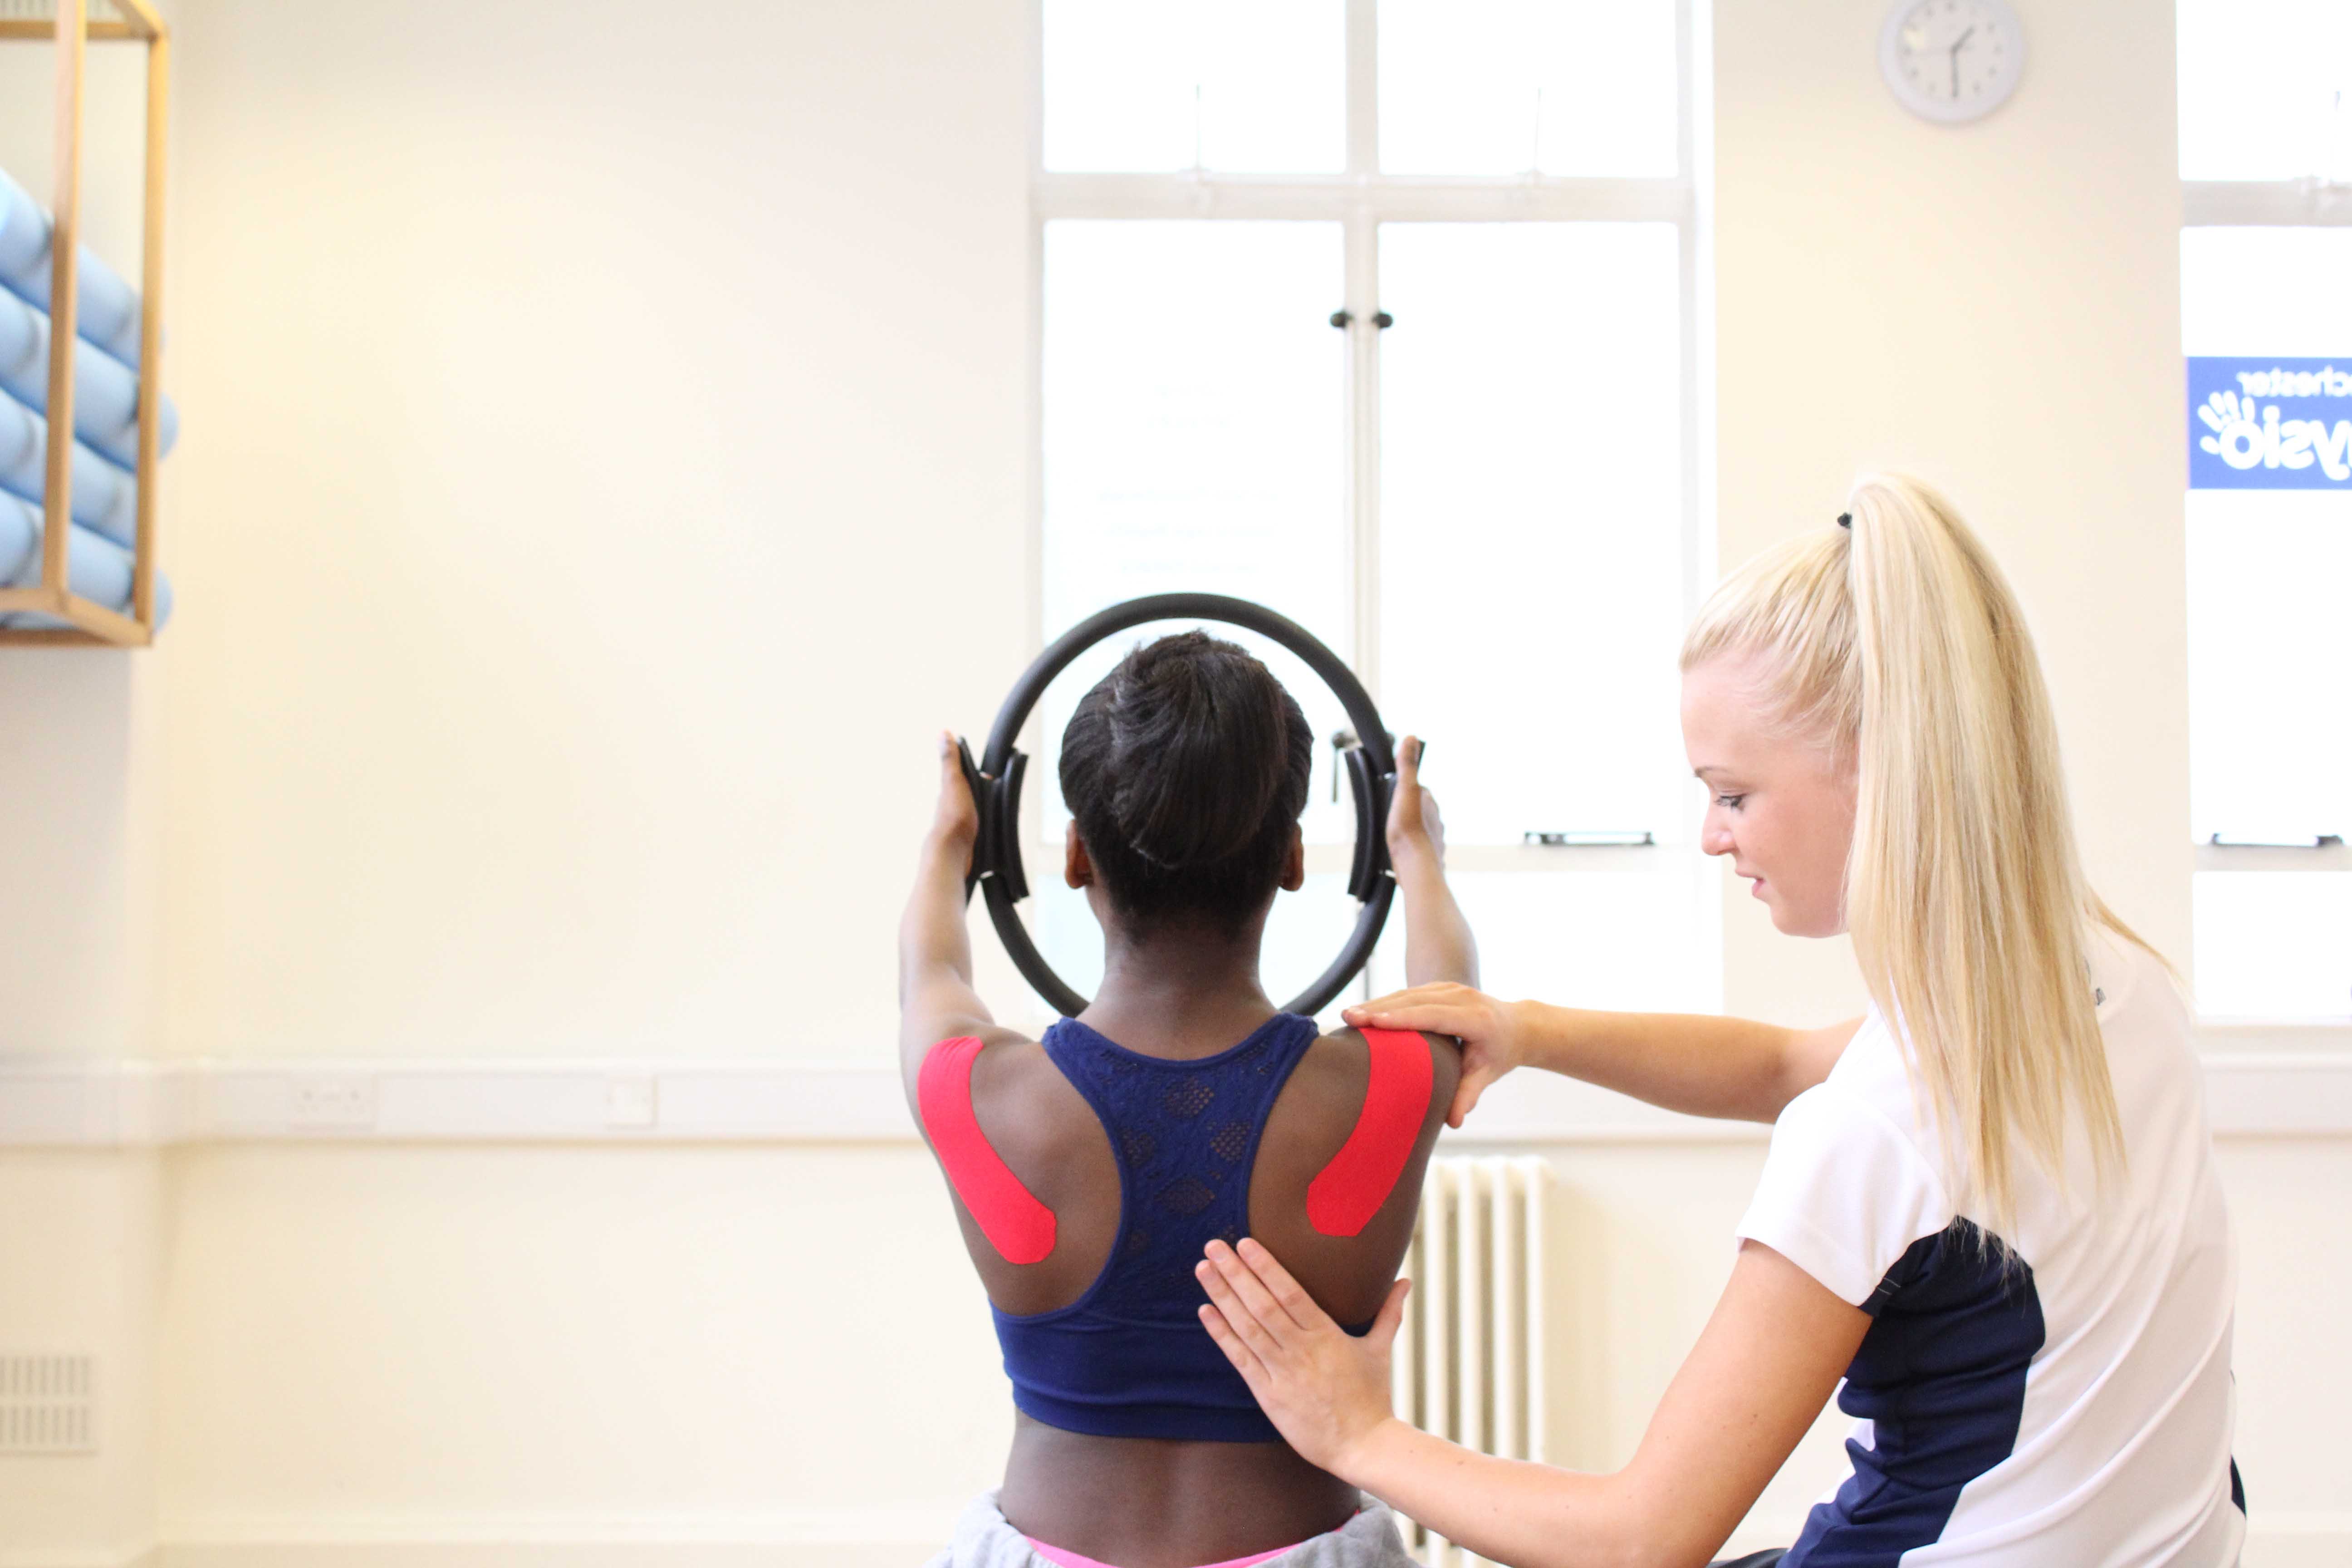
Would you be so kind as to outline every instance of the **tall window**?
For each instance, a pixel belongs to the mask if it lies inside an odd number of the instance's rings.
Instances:
[[[1034,201],[1040,285],[1040,638],[1050,638],[1098,607],[1144,593],[1192,589],[1235,594],[1280,609],[1351,661],[1396,729],[1427,736],[1457,887],[1481,932],[1489,984],[1506,993],[1570,993],[1601,1006],[1707,1007],[1718,998],[1717,888],[1693,843],[1699,805],[1675,731],[1675,647],[1702,580],[1692,17],[1671,0],[1041,0],[1042,110]],[[1353,914],[1343,890],[1349,815],[1330,745],[1318,744],[1307,892],[1277,901],[1265,980],[1277,997],[1301,988],[1337,949]],[[1055,750],[1072,701],[1149,627],[1066,674],[1039,710],[1035,856],[1057,853],[1067,814],[1053,786]],[[1034,875],[1031,917],[1051,958],[1083,991],[1098,975],[1097,933],[1075,896]],[[1339,709],[1293,658],[1255,644],[1306,707],[1319,738],[1343,729]],[[1402,984],[1400,921],[1364,984]]]
[[[2340,0],[2179,0],[2180,155],[2184,184],[2183,327],[2189,398],[2188,524],[2196,973],[2200,1011],[2217,1017],[2341,1018],[2352,1010],[2352,8]]]

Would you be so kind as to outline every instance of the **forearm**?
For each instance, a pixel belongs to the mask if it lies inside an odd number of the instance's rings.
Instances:
[[[1514,1005],[1522,1012],[1526,1063],[1607,1088],[1675,1111],[1712,1118],[1772,1122],[1790,1098],[1807,1086],[1811,1065],[1799,1032],[1750,1020],[1703,1015],[1612,1013],[1566,1008],[1529,1002]]]
[[[1391,845],[1391,862],[1405,916],[1407,984],[1414,985],[1446,980],[1475,986],[1479,979],[1475,938],[1446,880],[1439,854],[1426,842]]]
[[[1644,1518],[1638,1495],[1622,1477],[1592,1475],[1478,1454],[1391,1419],[1365,1439],[1343,1468],[1344,1478],[1445,1539],[1507,1568],[1623,1568],[1705,1563],[1709,1551],[1659,1539],[1661,1526]]]
[[[902,1045],[913,1049],[929,1047],[945,1018],[963,1018],[986,1023],[990,1016],[972,986],[973,966],[967,924],[964,880],[970,859],[970,841],[946,839],[936,834],[925,840],[915,881],[899,926],[898,999],[902,1016]]]
[[[968,845],[949,845],[935,837],[925,840],[914,886],[902,917],[899,933],[899,994],[903,1007],[914,985],[944,973],[969,984],[972,973],[963,882],[970,851]]]

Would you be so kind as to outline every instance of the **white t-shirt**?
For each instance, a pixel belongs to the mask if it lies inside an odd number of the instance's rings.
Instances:
[[[2231,1453],[2234,1243],[2212,1159],[2189,1016],[2160,964],[2145,952],[2103,932],[2093,941],[2092,973],[2124,1136],[2126,1168],[2100,1200],[2079,1129],[2069,1138],[2069,1182],[2053,1184],[2029,1160],[2021,1164],[2010,1265],[1975,1241],[1948,1196],[1934,1121],[1915,1100],[1899,1043],[1874,1007],[1826,1080],[1790,1101],[1777,1122],[1763,1178],[1738,1234],[1772,1247],[1874,1320],[1837,1396],[1841,1409],[1860,1418],[1847,1445],[1849,1473],[1812,1511],[1785,1568],[1919,1565],[2225,1568],[2236,1561],[2245,1524]]]

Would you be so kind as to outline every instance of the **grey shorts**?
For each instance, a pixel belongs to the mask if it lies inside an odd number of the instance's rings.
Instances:
[[[1419,1568],[1405,1550],[1395,1515],[1384,1505],[1366,1496],[1362,1510],[1339,1529],[1310,1539],[1265,1563],[1260,1568]],[[993,1491],[976,1499],[960,1518],[952,1544],[927,1563],[927,1568],[1056,1568],[1031,1547],[1027,1539],[1003,1518]]]

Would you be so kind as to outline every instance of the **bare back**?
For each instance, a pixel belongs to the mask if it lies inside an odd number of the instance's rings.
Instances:
[[[1339,1526],[1358,1506],[1355,1489],[1306,1463],[1281,1443],[1099,1436],[1052,1426],[1021,1415],[999,1503],[1015,1527],[1038,1539],[1123,1568],[1183,1568],[1283,1546]],[[1460,1072],[1453,1043],[1426,1036],[1433,1083],[1410,1155],[1388,1192],[1353,1236],[1323,1235],[1308,1219],[1308,1189],[1354,1132],[1371,1083],[1371,1047],[1351,1029],[1307,1044],[1267,1111],[1249,1173],[1248,1227],[1339,1322],[1360,1326],[1377,1313],[1409,1245],[1424,1168]],[[960,1195],[954,1201],[968,1250],[992,1305],[1011,1317],[1053,1312],[1079,1302],[1110,1264],[1121,1226],[1121,1173],[1108,1134],[1089,1101],[1037,1042],[993,1030],[971,1068],[971,1102],[980,1131],[1013,1175],[1055,1217],[1053,1249],[1038,1262],[1013,1264],[992,1245]],[[1154,1040],[1138,1053],[1174,1062],[1209,1058],[1234,1040]]]

